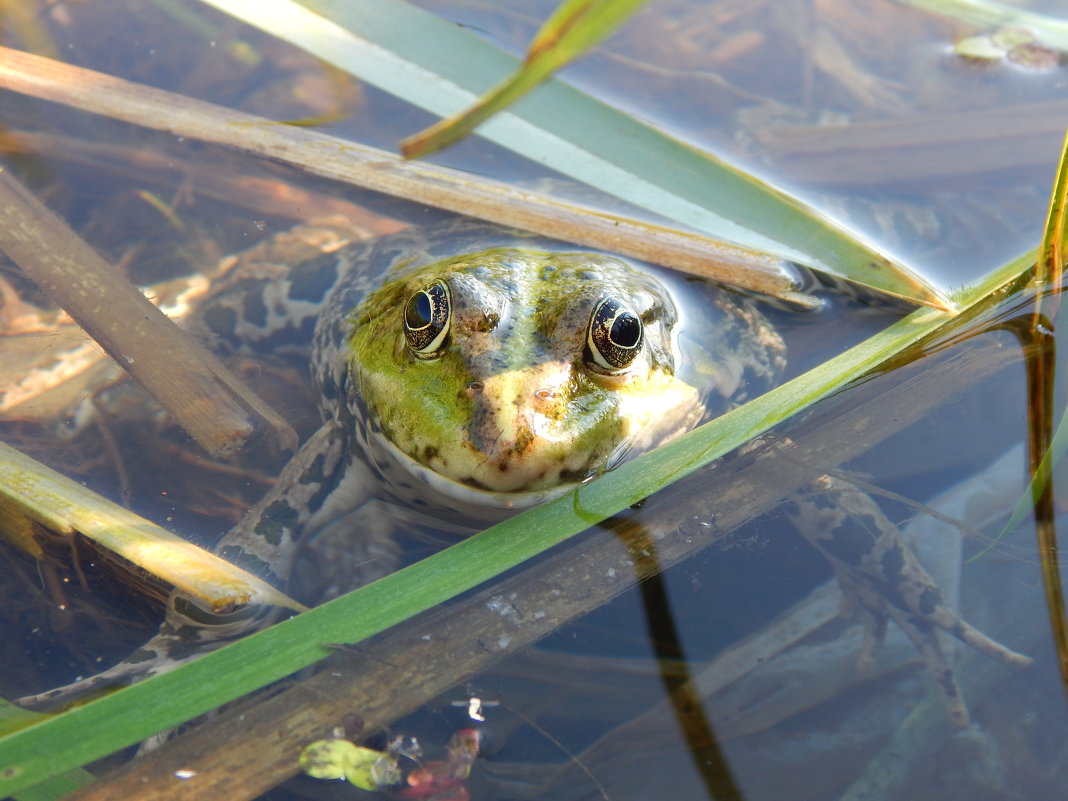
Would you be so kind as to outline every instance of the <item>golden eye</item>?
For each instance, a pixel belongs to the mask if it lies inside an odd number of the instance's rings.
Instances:
[[[438,281],[413,294],[406,303],[404,310],[404,333],[408,345],[413,354],[420,358],[432,358],[438,354],[446,343],[450,327],[451,311],[448,287],[442,282]]]
[[[613,297],[606,297],[599,301],[591,315],[587,336],[586,360],[591,369],[611,375],[624,372],[635,360],[641,351],[643,342],[643,324],[641,318],[627,302]]]

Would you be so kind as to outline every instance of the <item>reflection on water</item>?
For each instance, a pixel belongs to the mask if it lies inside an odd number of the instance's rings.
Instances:
[[[1031,70],[1006,61],[976,62],[953,55],[953,44],[974,29],[892,2],[706,2],[702,0],[662,0],[652,4],[594,55],[566,69],[567,80],[791,191],[882,246],[941,285],[953,287],[975,280],[1039,241],[1066,118],[1061,65]],[[424,1],[419,3],[519,53],[552,4]]]

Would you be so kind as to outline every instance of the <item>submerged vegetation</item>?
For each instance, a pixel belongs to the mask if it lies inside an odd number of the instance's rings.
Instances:
[[[952,38],[975,34],[973,17],[942,24],[879,2],[876,22],[832,3],[754,4],[747,12],[730,3],[680,3],[644,9],[634,23],[676,42],[678,65],[642,64],[641,44],[623,28],[618,49],[603,48],[606,63],[633,71],[637,99],[678,82],[683,96],[697,84],[735,111],[733,142],[758,147],[776,164],[770,170],[724,156],[729,136],[704,149],[685,118],[676,136],[559,79],[478,130],[487,140],[629,203],[623,212],[508,184],[478,179],[458,168],[415,164],[338,136],[270,124],[263,118],[331,117],[338,109],[302,105],[295,91],[278,99],[252,94],[233,112],[205,73],[186,77],[188,96],[148,86],[151,70],[135,68],[122,80],[108,59],[57,59],[51,36],[65,29],[65,5],[33,15],[4,8],[8,43],[35,53],[0,48],[0,89],[79,110],[59,114],[105,126],[99,142],[37,129],[30,98],[3,112],[7,165],[35,187],[53,186],[52,201],[78,209],[43,166],[61,153],[99,173],[120,175],[134,162],[135,181],[174,185],[168,153],[157,140],[136,144],[141,127],[245,150],[351,186],[346,193],[322,181],[288,195],[289,168],[249,166],[245,156],[209,152],[236,172],[223,182],[187,154],[172,199],[130,193],[75,228],[104,242],[113,261],[170,272],[235,249],[258,223],[212,232],[210,214],[177,213],[188,187],[217,203],[253,204],[251,216],[275,222],[344,212],[374,235],[425,213],[373,195],[378,192],[648,258],[688,269],[715,251],[715,277],[791,299],[784,262],[796,262],[924,305],[869,335],[834,343],[784,385],[552,502],[536,507],[369,585],[150,680],[46,717],[0,709],[0,795],[52,799],[86,784],[78,798],[159,797],[253,797],[298,772],[301,749],[352,716],[346,738],[359,742],[456,687],[461,688],[492,664],[593,611],[772,508],[786,492],[855,457],[1010,365],[1003,349],[937,360],[950,345],[1001,328],[1052,329],[1063,262],[1065,167],[1062,162],[1043,243],[1012,240],[992,252],[1019,254],[1002,265],[978,255],[984,226],[1041,230],[1035,186],[1057,166],[1029,153],[1004,153],[1004,140],[1046,141],[1064,103],[1026,88],[1019,112],[964,103],[937,117],[928,112],[963,82],[1003,103],[1007,90],[953,49]],[[502,79],[518,60],[448,19],[449,3],[428,12],[397,0],[354,0],[346,4],[211,0],[207,3],[301,48],[314,59],[196,5],[157,4],[150,21],[170,20],[243,78],[289,58],[301,68],[262,92],[301,89],[373,110],[384,101],[363,96],[377,86],[435,114],[451,114]],[[1031,465],[1046,483],[1035,488],[1044,554],[1056,554],[1050,475],[1063,434],[1054,435],[1053,337],[1024,337],[1032,402]],[[982,201],[1001,192],[999,171],[1026,170],[1027,190],[910,250],[888,236],[876,244],[872,222],[907,218],[924,231],[939,204],[966,207],[962,194],[910,176],[929,173],[950,184],[988,181],[973,195]],[[334,668],[218,719],[100,781],[80,768],[331,657]],[[254,458],[237,468],[210,461],[220,486],[181,488],[216,527],[253,501],[263,468]],[[757,102],[765,40],[787,28],[808,74],[793,100]],[[847,47],[889,29],[884,61],[910,52],[917,74],[949,80],[948,88],[902,87]],[[592,783],[572,797],[617,797],[585,765],[610,751],[611,732],[578,761],[578,779],[565,767],[522,779],[564,799],[562,787]],[[921,196],[921,204],[900,203],[893,186],[871,201],[864,235],[829,211],[856,198],[855,184],[876,183],[895,171],[905,176],[900,197]],[[988,115],[970,162],[993,152],[992,178],[955,165],[957,142],[972,138],[978,115]],[[14,503],[3,510],[30,543],[59,524]],[[1043,563],[1060,662],[1067,665],[1056,561]],[[906,43],[934,32],[946,38],[939,57],[962,60],[941,73]],[[784,191],[775,170],[803,163],[798,174],[823,167],[819,190]],[[178,460],[180,435],[138,421],[164,462]],[[1040,45],[1058,53],[1062,24],[1033,13],[1025,18]],[[931,748],[950,736],[928,704],[902,726],[922,725]],[[820,403],[859,383],[836,430]],[[863,389],[895,367],[915,384],[863,396]],[[978,263],[951,282],[926,269],[941,259]],[[807,410],[811,427],[791,430],[785,457],[773,429]],[[615,527],[535,562],[530,561],[601,523]],[[965,6],[1007,16],[1012,10],[956,0],[940,9],[953,20]],[[688,746],[705,755],[704,729],[682,718]],[[518,626],[506,610],[516,597],[540,614]],[[472,152],[472,171],[491,170],[504,151]],[[91,51],[98,23],[62,35]],[[425,121],[425,114],[402,110],[397,125],[409,134]],[[664,684],[679,697],[703,691],[684,676]],[[525,11],[504,11],[502,30],[525,27]],[[266,436],[251,426],[250,443],[278,461]],[[748,445],[737,474],[717,460]],[[148,219],[154,226],[150,241],[122,240]],[[8,414],[7,437],[30,430],[24,417]],[[298,390],[279,394],[286,409],[304,409]],[[1027,68],[1012,64],[1002,82],[1021,83]],[[731,78],[690,64],[700,54]],[[866,780],[860,770],[847,794],[861,794]],[[49,448],[20,442],[49,462]],[[622,786],[632,765],[609,775]],[[366,125],[378,142],[392,135]],[[21,460],[11,475],[33,474]],[[644,503],[638,523],[626,511]],[[823,111],[811,95],[823,86]]]

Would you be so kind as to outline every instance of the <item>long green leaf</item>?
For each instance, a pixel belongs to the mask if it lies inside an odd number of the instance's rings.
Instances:
[[[461,114],[449,118],[401,142],[400,149],[406,158],[424,157],[453,143],[466,136],[489,117],[510,105],[542,83],[552,74],[596,44],[613,31],[647,0],[570,0],[562,3],[534,37],[522,67]]]
[[[933,332],[946,322],[945,315],[923,308],[822,365],[674,441],[623,466],[556,501],[528,511],[370,585],[167,673],[42,721],[0,739],[0,794],[8,794],[100,757],[216,707],[329,655],[322,642],[358,642],[487,580],[642,499],[743,444],[778,423],[838,389]],[[1014,261],[959,298],[963,307],[972,306],[1031,266],[1034,253]],[[92,738],[81,736],[86,730],[96,733]]]
[[[24,788],[12,797],[17,801],[51,801],[90,783],[95,779],[92,775],[80,769],[73,769],[30,787]],[[42,715],[18,707],[0,698],[0,735],[7,734],[29,726],[33,721],[41,719]]]
[[[708,235],[854,280],[891,294],[941,308],[953,308],[943,294],[899,262],[792,197],[727,164],[555,79],[480,127],[479,134],[555,170]],[[291,0],[203,0],[213,6],[304,49],[322,59],[439,116],[447,116],[468,105],[515,70],[519,61],[469,32],[399,0],[303,0],[306,9]]]

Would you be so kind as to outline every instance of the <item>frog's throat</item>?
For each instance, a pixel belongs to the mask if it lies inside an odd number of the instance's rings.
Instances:
[[[381,433],[367,431],[369,450],[378,469],[387,476],[393,471],[406,476],[414,486],[411,492],[420,495],[420,488],[425,488],[451,502],[450,506],[458,506],[481,510],[516,511],[536,506],[562,496],[578,486],[578,481],[538,490],[514,492],[479,489],[447,477],[429,468],[412,458]],[[396,493],[403,494],[405,489],[398,480],[389,480]]]

